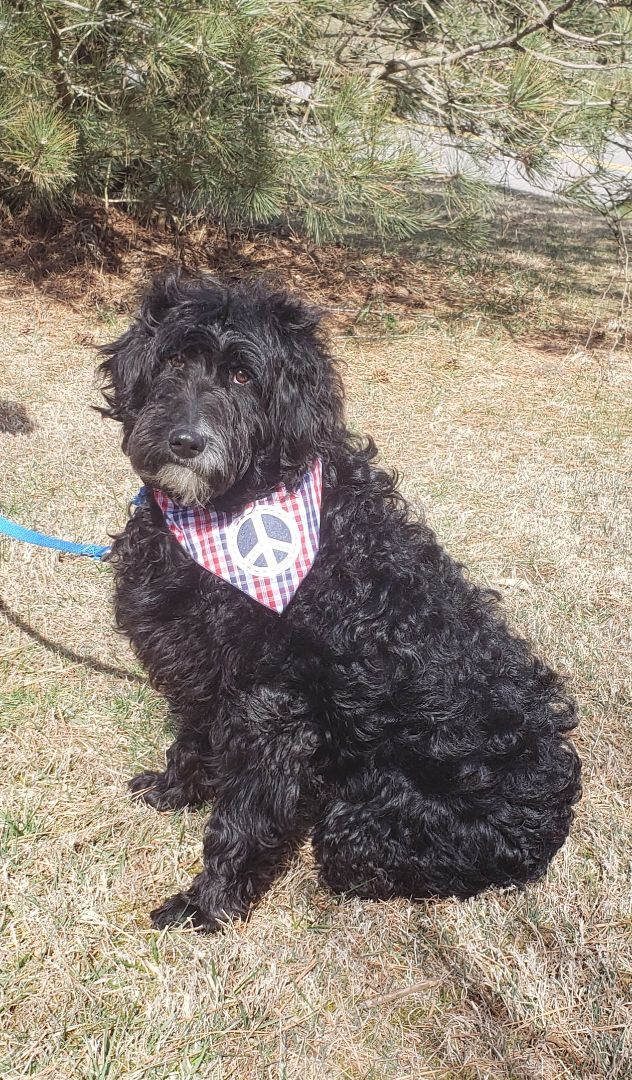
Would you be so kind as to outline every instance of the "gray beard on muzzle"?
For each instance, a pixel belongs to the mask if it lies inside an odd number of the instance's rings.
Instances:
[[[170,455],[168,460],[157,460],[150,431],[143,428],[133,431],[128,444],[128,451],[131,463],[145,484],[163,491],[175,501],[185,506],[204,505],[223,494],[233,486],[247,468],[248,460],[232,443],[237,441],[227,436],[223,438],[202,425],[200,429],[206,440],[206,447],[197,457],[179,461],[176,455]]]

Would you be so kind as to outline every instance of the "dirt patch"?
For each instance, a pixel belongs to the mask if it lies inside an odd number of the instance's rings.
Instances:
[[[17,219],[0,234],[0,257],[3,267],[15,275],[17,288],[35,284],[41,294],[71,306],[76,311],[85,311],[86,304],[115,315],[130,314],[151,276],[177,266],[191,272],[202,271],[229,281],[265,276],[272,284],[293,289],[327,311],[333,331],[363,338],[407,334],[437,319],[457,330],[467,323],[500,328],[516,339],[559,354],[578,344],[597,352],[609,350],[620,335],[620,295],[616,247],[604,224],[594,217],[578,222],[578,213],[530,199],[503,204],[490,228],[490,245],[479,253],[456,246],[447,236],[401,245],[389,251],[330,243],[317,247],[286,230],[281,234],[260,230],[229,233],[206,226],[179,238],[162,228],[145,226],[119,210],[85,205],[72,217],[44,232],[25,219]],[[585,267],[585,244],[578,246],[568,241],[580,225],[591,249],[591,265]]]
[[[26,220],[16,220],[0,239],[0,255],[4,268],[14,270],[22,279],[38,284],[49,295],[75,303],[87,297],[103,301],[129,293],[130,284],[175,265],[191,271],[203,270],[229,281],[265,275],[274,283],[294,287],[336,313],[353,315],[370,300],[378,299],[414,312],[450,293],[435,283],[434,289],[417,267],[397,253],[352,249],[331,242],[318,248],[285,230],[283,235],[253,230],[230,233],[207,226],[179,239],[164,229],[145,227],[116,208],[106,215],[102,208],[85,206],[79,215],[43,231]]]

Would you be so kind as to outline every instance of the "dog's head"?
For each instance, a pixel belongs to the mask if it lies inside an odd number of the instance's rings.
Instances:
[[[104,377],[107,408],[101,412],[123,423],[123,448],[143,481],[185,505],[215,502],[235,492],[254,493],[282,482],[294,486],[312,459],[325,456],[341,432],[342,398],[340,383],[332,361],[318,334],[318,315],[300,301],[282,292],[272,292],[260,286],[223,285],[207,277],[185,280],[173,275],[155,283],[129,330],[115,342],[102,348],[106,358],[99,368]]]

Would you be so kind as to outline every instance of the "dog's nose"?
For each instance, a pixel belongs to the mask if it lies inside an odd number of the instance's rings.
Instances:
[[[201,433],[186,429],[175,429],[170,433],[169,440],[169,446],[173,453],[182,458],[192,458],[199,455],[205,447],[205,440]]]

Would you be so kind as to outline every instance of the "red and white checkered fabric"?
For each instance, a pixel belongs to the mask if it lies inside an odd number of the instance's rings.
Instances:
[[[289,491],[282,484],[269,495],[249,504],[239,513],[222,513],[207,509],[182,507],[159,490],[154,490],[153,494],[169,529],[191,558],[210,572],[228,582],[263,605],[279,613],[286,608],[312,566],[319,547],[320,515],[322,491],[322,462],[316,459],[295,491]]]

